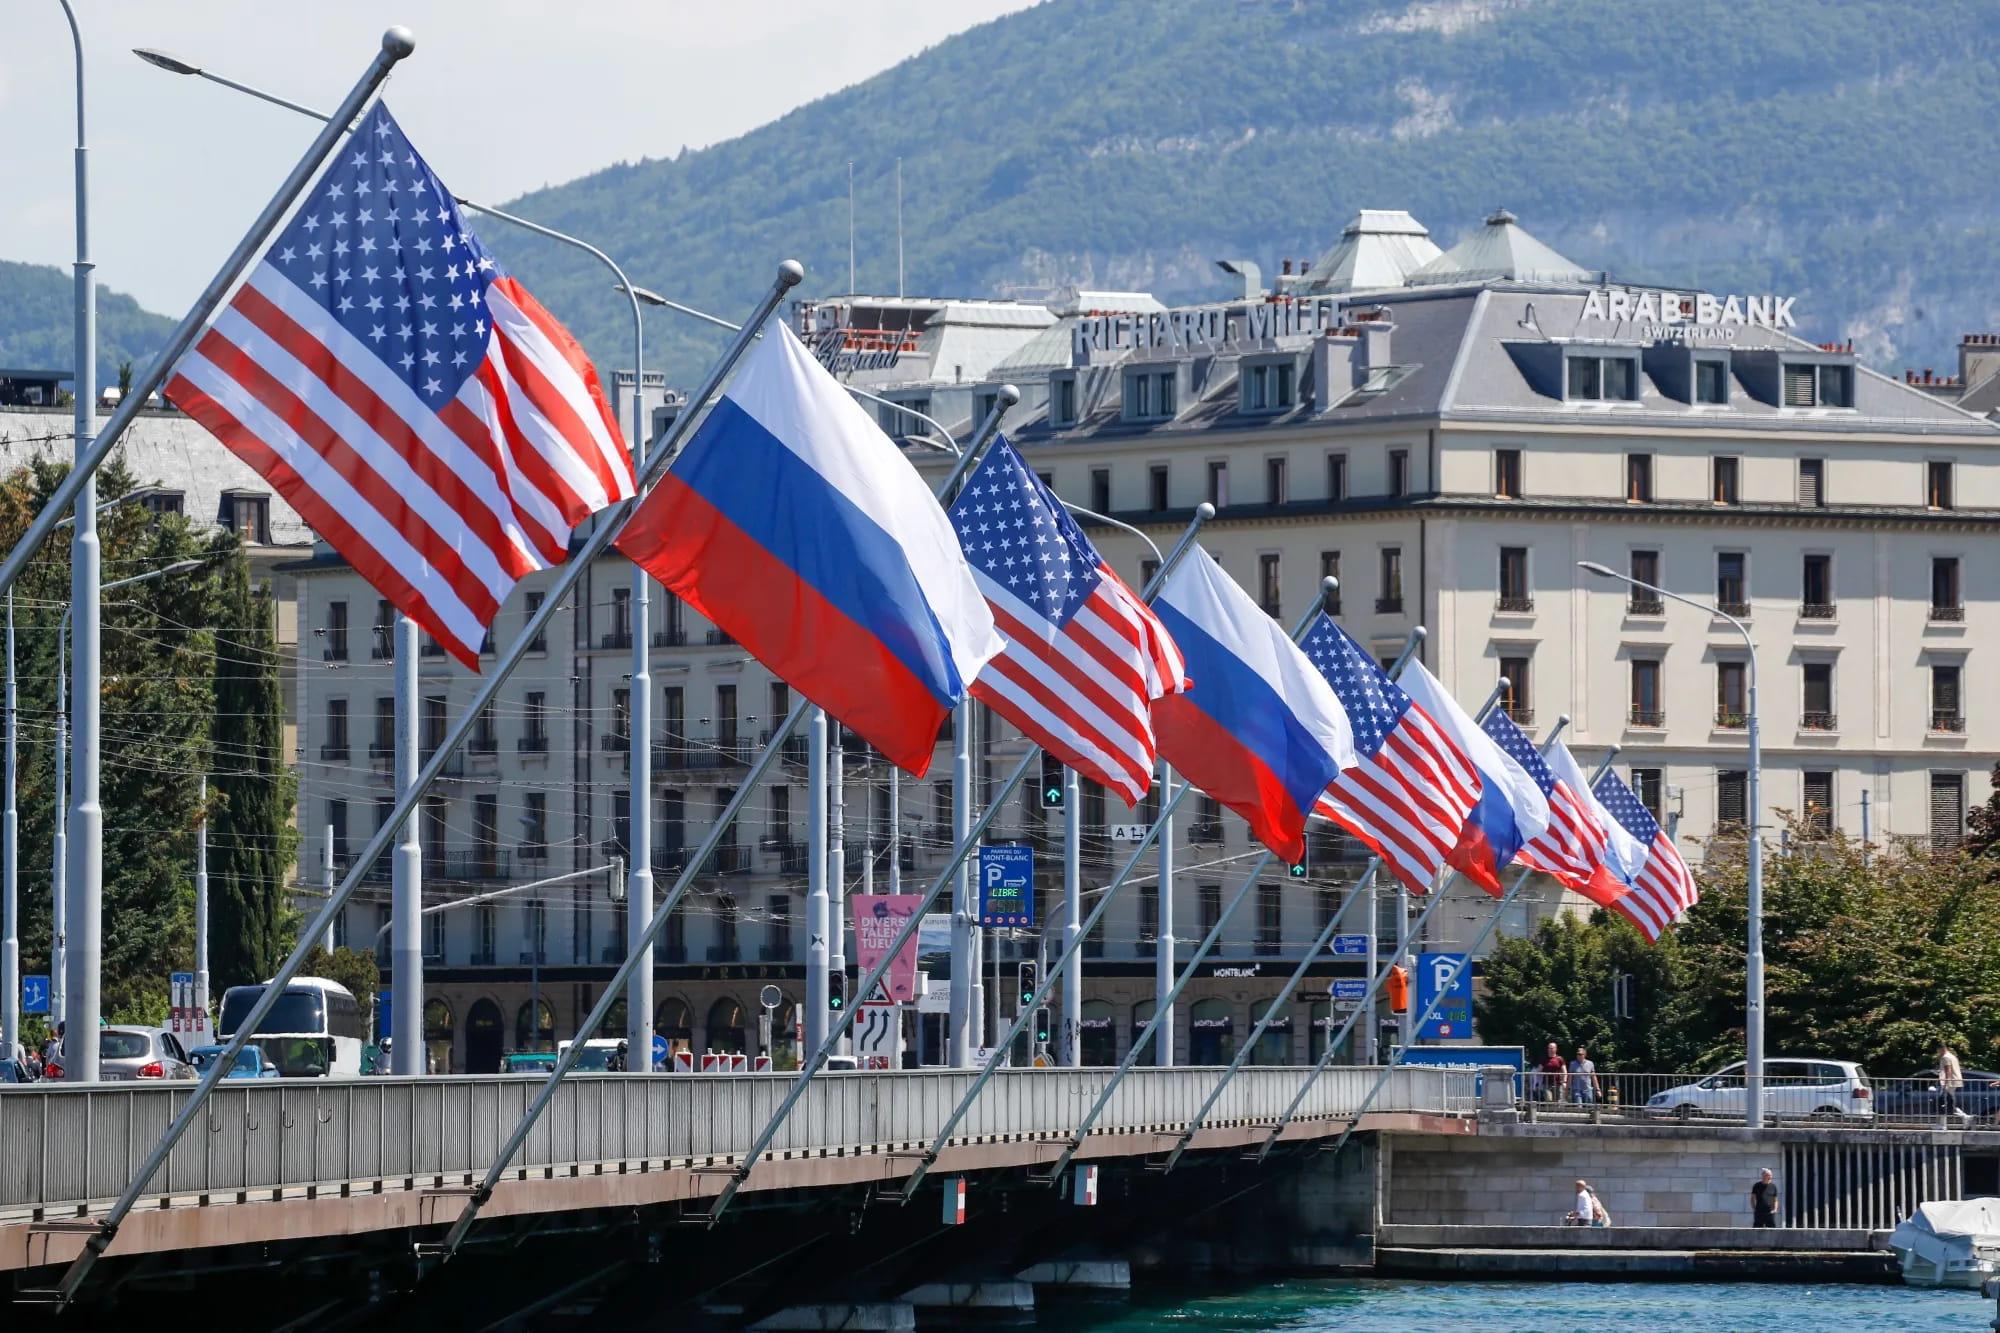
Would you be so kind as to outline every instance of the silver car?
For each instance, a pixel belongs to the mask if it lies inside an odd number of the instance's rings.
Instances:
[[[99,1029],[100,1076],[105,1082],[144,1079],[193,1080],[198,1075],[175,1034],[161,1028],[120,1025]]]

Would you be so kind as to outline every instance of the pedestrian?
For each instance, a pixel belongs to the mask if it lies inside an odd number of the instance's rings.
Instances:
[[[1591,1212],[1589,1225],[1595,1227],[1610,1227],[1612,1223],[1609,1213],[1593,1190],[1588,1190]]]
[[[1940,1115],[1948,1121],[1960,1115],[1956,1097],[1964,1085],[1963,1071],[1959,1059],[1947,1043],[1940,1043],[1937,1056],[1937,1080],[1940,1102]]]
[[[1779,1201],[1779,1194],[1770,1169],[1766,1168],[1761,1171],[1759,1180],[1750,1189],[1753,1214],[1753,1227],[1777,1227],[1776,1215]]]
[[[1576,1193],[1572,1210],[1564,1220],[1564,1225],[1583,1226],[1591,1225],[1596,1211],[1595,1197],[1587,1182],[1581,1178],[1575,1181]]]
[[[59,1064],[63,1051],[63,1041],[66,1031],[66,1023],[59,1022],[52,1033],[44,1041],[41,1051],[42,1062],[45,1067],[53,1063]]]
[[[1537,1068],[1536,1079],[1536,1094],[1538,1099],[1547,1102],[1558,1102],[1562,1099],[1565,1076],[1567,1066],[1560,1056],[1557,1043],[1551,1040],[1547,1045],[1546,1056]]]
[[[1594,1064],[1590,1059],[1586,1048],[1578,1046],[1575,1058],[1570,1063],[1568,1069],[1569,1094],[1572,1102],[1579,1105],[1595,1103],[1599,1099]]]

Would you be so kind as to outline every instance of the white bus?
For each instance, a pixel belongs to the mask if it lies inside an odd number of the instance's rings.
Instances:
[[[358,1077],[361,1072],[361,1052],[365,1032],[361,1008],[351,991],[336,982],[320,978],[299,977],[290,982],[253,1034],[254,1041],[282,1077]],[[230,987],[223,998],[216,1030],[219,1041],[230,1041],[268,985]]]

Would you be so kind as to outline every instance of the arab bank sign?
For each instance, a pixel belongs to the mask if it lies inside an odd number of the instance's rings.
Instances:
[[[1734,338],[1738,329],[1746,326],[1788,331],[1797,327],[1792,311],[1794,296],[1728,294],[1720,297],[1707,293],[1603,287],[1588,291],[1580,319],[1637,325],[1639,336],[1655,341],[1727,341]]]

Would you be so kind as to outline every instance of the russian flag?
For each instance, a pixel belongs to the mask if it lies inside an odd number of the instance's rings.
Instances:
[[[1494,897],[1503,896],[1498,873],[1513,861],[1523,845],[1541,835],[1551,823],[1548,799],[1537,782],[1472,720],[1421,662],[1411,661],[1398,682],[1473,763],[1482,780],[1480,798],[1467,820],[1448,862]]]
[[[1152,605],[1180,649],[1192,687],[1185,693],[1163,697],[1152,705],[1160,755],[1205,793],[1246,820],[1257,838],[1290,864],[1304,860],[1306,819],[1320,795],[1341,771],[1359,765],[1346,713],[1327,682],[1291,638],[1198,546],[1181,561]]]
[[[733,382],[616,542],[619,549],[744,646],[761,663],[905,770],[919,777],[928,769],[942,722],[1002,643],[943,509],[896,446],[784,326],[773,324],[749,353]]]

